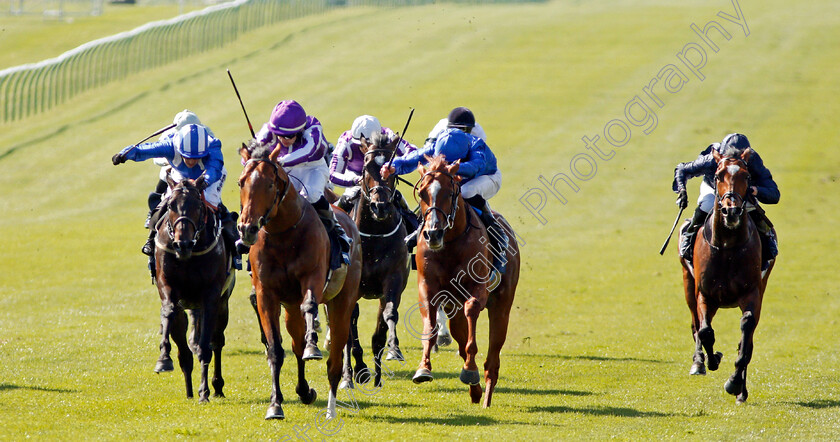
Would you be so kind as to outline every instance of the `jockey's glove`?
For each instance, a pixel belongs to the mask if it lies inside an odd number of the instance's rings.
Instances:
[[[685,209],[688,205],[688,197],[687,192],[684,188],[679,191],[678,199],[677,197],[676,203],[680,209]]]
[[[126,153],[120,152],[112,156],[112,163],[115,165],[121,164],[126,162],[127,158],[125,154]]]

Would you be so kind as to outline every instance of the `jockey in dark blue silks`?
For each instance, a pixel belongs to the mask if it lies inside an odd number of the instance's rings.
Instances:
[[[462,176],[461,187],[461,197],[475,209],[487,229],[490,242],[496,251],[507,249],[508,235],[498,223],[486,201],[500,191],[501,181],[501,173],[497,166],[496,157],[484,141],[477,137],[457,128],[448,128],[442,132],[433,145],[430,145],[394,159],[391,167],[383,166],[381,172],[384,179],[391,174],[405,174],[415,171],[420,163],[427,163],[426,157],[432,157],[443,154],[448,162],[462,161],[456,175]],[[422,229],[424,220],[421,220],[421,225],[405,239],[410,251],[416,244],[417,236]],[[494,265],[502,274],[504,270],[498,259],[494,257]]]
[[[713,150],[726,157],[738,157],[751,146],[745,134],[728,134],[721,143],[714,143],[703,150],[695,161],[677,164],[672,188],[674,192],[678,193],[677,204],[681,209],[687,207],[688,201],[686,186],[687,179],[703,175],[697,207],[692,219],[684,224],[681,230],[679,247],[680,255],[687,260],[692,261],[694,241],[699,228],[714,209],[714,204],[716,199],[715,174],[717,163],[713,156]],[[764,165],[758,153],[753,150],[747,165],[750,176],[750,185],[746,207],[759,231],[762,242],[762,271],[766,268],[770,260],[778,254],[777,242],[770,223],[758,206],[758,202],[766,204],[777,204],[780,198],[780,193],[771,173]]]
[[[136,146],[128,146],[112,157],[114,166],[129,160],[138,162],[156,158],[165,158],[171,167],[170,176],[176,181],[183,179],[196,179],[204,174],[207,185],[203,194],[206,204],[219,216],[223,226],[222,232],[228,249],[234,255],[236,268],[241,269],[241,260],[234,245],[238,238],[238,233],[235,227],[236,218],[223,206],[221,198],[221,190],[227,175],[224,165],[224,159],[221,149],[221,142],[210,134],[204,126],[196,124],[188,124],[169,136],[163,137],[157,142],[140,144]],[[149,237],[141,252],[149,256],[154,256],[154,239],[156,232],[154,226],[167,202],[165,197],[157,208],[151,218]]]

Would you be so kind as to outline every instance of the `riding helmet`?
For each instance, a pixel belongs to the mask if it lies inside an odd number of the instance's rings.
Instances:
[[[289,136],[296,134],[302,131],[306,125],[307,117],[306,113],[300,104],[293,100],[285,100],[277,104],[272,113],[268,125],[269,130],[276,135]]]
[[[362,115],[355,119],[351,128],[351,135],[354,140],[359,140],[363,137],[371,141],[373,134],[381,131],[381,124],[377,118],[369,115]]]
[[[448,127],[465,128],[471,128],[475,127],[475,118],[472,112],[467,107],[456,107],[448,114]]]
[[[726,136],[723,140],[720,145],[720,151],[723,153],[730,151],[741,153],[750,147],[749,141],[745,135],[737,133],[733,133]]]
[[[188,124],[179,130],[178,135],[175,140],[176,148],[181,157],[193,159],[205,157],[209,154],[208,149],[208,136],[205,127],[193,124]]]

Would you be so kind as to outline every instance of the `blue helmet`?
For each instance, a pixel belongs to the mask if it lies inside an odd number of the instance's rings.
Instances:
[[[176,148],[181,157],[193,159],[202,158],[210,154],[208,148],[210,140],[206,130],[203,126],[193,124],[188,124],[180,129],[175,141]]]

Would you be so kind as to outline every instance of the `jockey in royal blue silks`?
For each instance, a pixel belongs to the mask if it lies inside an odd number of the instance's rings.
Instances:
[[[185,179],[196,179],[203,175],[207,184],[204,194],[205,203],[215,212],[219,214],[227,247],[237,259],[239,255],[234,252],[238,233],[235,227],[236,218],[222,204],[221,191],[227,175],[224,165],[221,142],[209,134],[205,127],[197,124],[188,124],[170,136],[155,142],[126,147],[112,158],[114,165],[130,160],[139,162],[155,158],[165,158],[171,166],[170,175],[175,182]],[[142,250],[145,255],[154,256],[154,237],[157,231],[150,227],[150,235]],[[165,197],[152,217],[152,227],[160,217],[167,202]],[[241,258],[236,263],[241,269]]]
[[[496,250],[504,250],[507,246],[508,237],[504,229],[499,226],[487,202],[491,198],[499,191],[501,184],[501,173],[497,166],[496,157],[482,139],[456,128],[448,128],[441,133],[434,144],[395,159],[389,169],[384,166],[381,171],[384,178],[393,173],[398,175],[409,173],[417,169],[418,164],[427,162],[426,156],[431,157],[443,154],[449,164],[461,160],[457,175],[462,176],[461,187],[461,195],[477,212],[488,230],[490,241]],[[405,239],[410,249],[416,245],[417,236],[422,229],[422,225]],[[494,257],[494,264],[498,270],[502,270],[501,263]]]
[[[371,143],[374,133],[379,133],[385,136],[390,140],[398,137],[390,128],[382,127],[376,116],[362,115],[355,119],[350,130],[343,133],[337,141],[330,165],[330,182],[346,188],[336,205],[343,210],[349,213],[361,193],[361,182],[364,166],[364,155],[361,150],[363,138]],[[405,221],[415,229],[419,223],[415,214],[411,210],[401,193],[395,187],[394,192],[394,199]],[[403,139],[396,147],[396,156],[402,156],[409,152],[416,150],[416,146]]]
[[[746,149],[751,148],[747,136],[736,133],[726,136],[721,143],[714,143],[703,150],[695,161],[677,164],[671,189],[678,194],[677,204],[681,209],[688,206],[688,198],[686,188],[686,181],[694,177],[703,176],[698,199],[698,205],[692,219],[684,224],[681,230],[679,249],[680,255],[687,260],[692,261],[694,240],[699,227],[704,223],[709,213],[713,212],[716,198],[715,175],[717,164],[712,151],[714,150],[725,157],[739,157]],[[762,241],[762,270],[766,269],[767,265],[778,253],[777,242],[772,229],[772,225],[758,206],[758,202],[769,204],[777,204],[780,198],[780,193],[771,173],[764,165],[760,156],[753,150],[747,165],[750,176],[750,185],[746,207],[759,231]]]

